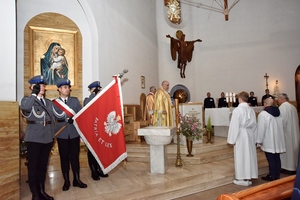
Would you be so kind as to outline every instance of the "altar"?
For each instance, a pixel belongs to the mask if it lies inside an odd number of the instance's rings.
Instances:
[[[236,108],[208,108],[204,110],[205,116],[205,124],[207,124],[207,121],[210,116],[211,120],[211,123],[214,127],[214,135],[216,136],[223,137],[227,137],[228,133],[229,126],[232,113],[232,111]],[[260,106],[256,107],[251,107],[255,112],[257,117],[257,115],[265,108],[263,106]]]

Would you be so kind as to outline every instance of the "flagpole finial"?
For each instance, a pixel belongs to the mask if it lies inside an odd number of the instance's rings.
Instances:
[[[120,78],[122,78],[124,74],[128,72],[129,70],[128,69],[124,69],[123,72],[118,74],[117,76]]]

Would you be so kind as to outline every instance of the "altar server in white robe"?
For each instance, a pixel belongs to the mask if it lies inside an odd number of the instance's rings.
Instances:
[[[235,179],[233,183],[237,185],[247,186],[252,185],[251,179],[255,179],[258,178],[258,173],[257,156],[256,149],[257,129],[256,116],[254,111],[247,103],[249,96],[247,92],[244,91],[238,94],[238,99],[239,103],[238,107],[233,110],[228,133],[227,143],[234,145],[234,153]]]
[[[286,153],[281,154],[281,161],[282,173],[293,174],[297,173],[296,172],[298,162],[299,144],[299,125],[298,116],[296,108],[292,104],[288,102],[289,100],[288,96],[284,93],[280,93],[278,97],[278,101],[280,105],[279,107],[281,115],[283,119],[283,124],[286,146]]]
[[[261,179],[268,181],[273,181],[280,178],[281,165],[280,154],[285,152],[286,150],[284,137],[283,124],[282,118],[280,114],[279,108],[273,105],[274,100],[270,98],[264,99],[264,110],[259,113],[258,118],[258,134],[257,143],[259,147],[264,151],[269,165],[269,173]]]

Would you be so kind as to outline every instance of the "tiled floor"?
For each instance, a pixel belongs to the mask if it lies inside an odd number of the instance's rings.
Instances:
[[[150,174],[150,163],[141,161],[143,158],[135,159],[129,157],[127,163],[123,162],[110,172],[108,178],[103,178],[99,181],[93,181],[90,175],[90,171],[87,166],[86,153],[83,149],[80,156],[81,163],[81,180],[88,185],[88,188],[83,189],[72,187],[67,191],[62,191],[63,180],[60,169],[59,162],[59,157],[55,151],[50,160],[46,185],[46,192],[56,199],[63,200],[89,199],[87,200],[110,199],[167,199],[190,200],[188,199],[211,200],[216,199],[221,193],[232,193],[247,188],[242,186],[237,186],[231,183],[234,177],[233,158],[227,158],[225,159],[219,158],[210,162],[197,164],[188,161],[184,154],[182,155],[183,167],[175,167],[175,162],[169,162],[168,169],[165,174]],[[23,158],[21,172],[21,200],[31,200],[31,195],[27,182],[27,172]],[[264,176],[267,172],[267,163],[262,152],[258,152],[259,166],[259,174]],[[253,181],[253,186],[265,183],[261,178]],[[202,149],[205,148],[205,144],[197,144],[194,148]],[[217,139],[215,145],[219,142],[224,142],[223,139]],[[139,148],[142,144],[136,144]],[[71,182],[72,180],[72,174],[70,173]],[[203,153],[199,153],[201,158]]]

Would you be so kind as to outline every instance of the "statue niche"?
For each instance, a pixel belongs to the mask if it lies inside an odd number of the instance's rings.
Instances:
[[[202,42],[201,38],[193,41],[185,41],[185,34],[180,30],[179,29],[176,33],[176,37],[179,39],[176,39],[170,36],[171,35],[166,35],[167,38],[170,38],[170,45],[172,61],[173,59],[175,62],[177,55],[175,54],[179,54],[178,55],[177,67],[180,68],[180,74],[181,78],[185,78],[185,71],[187,63],[187,60],[189,63],[192,59],[192,56],[194,48],[194,43],[197,42]]]

